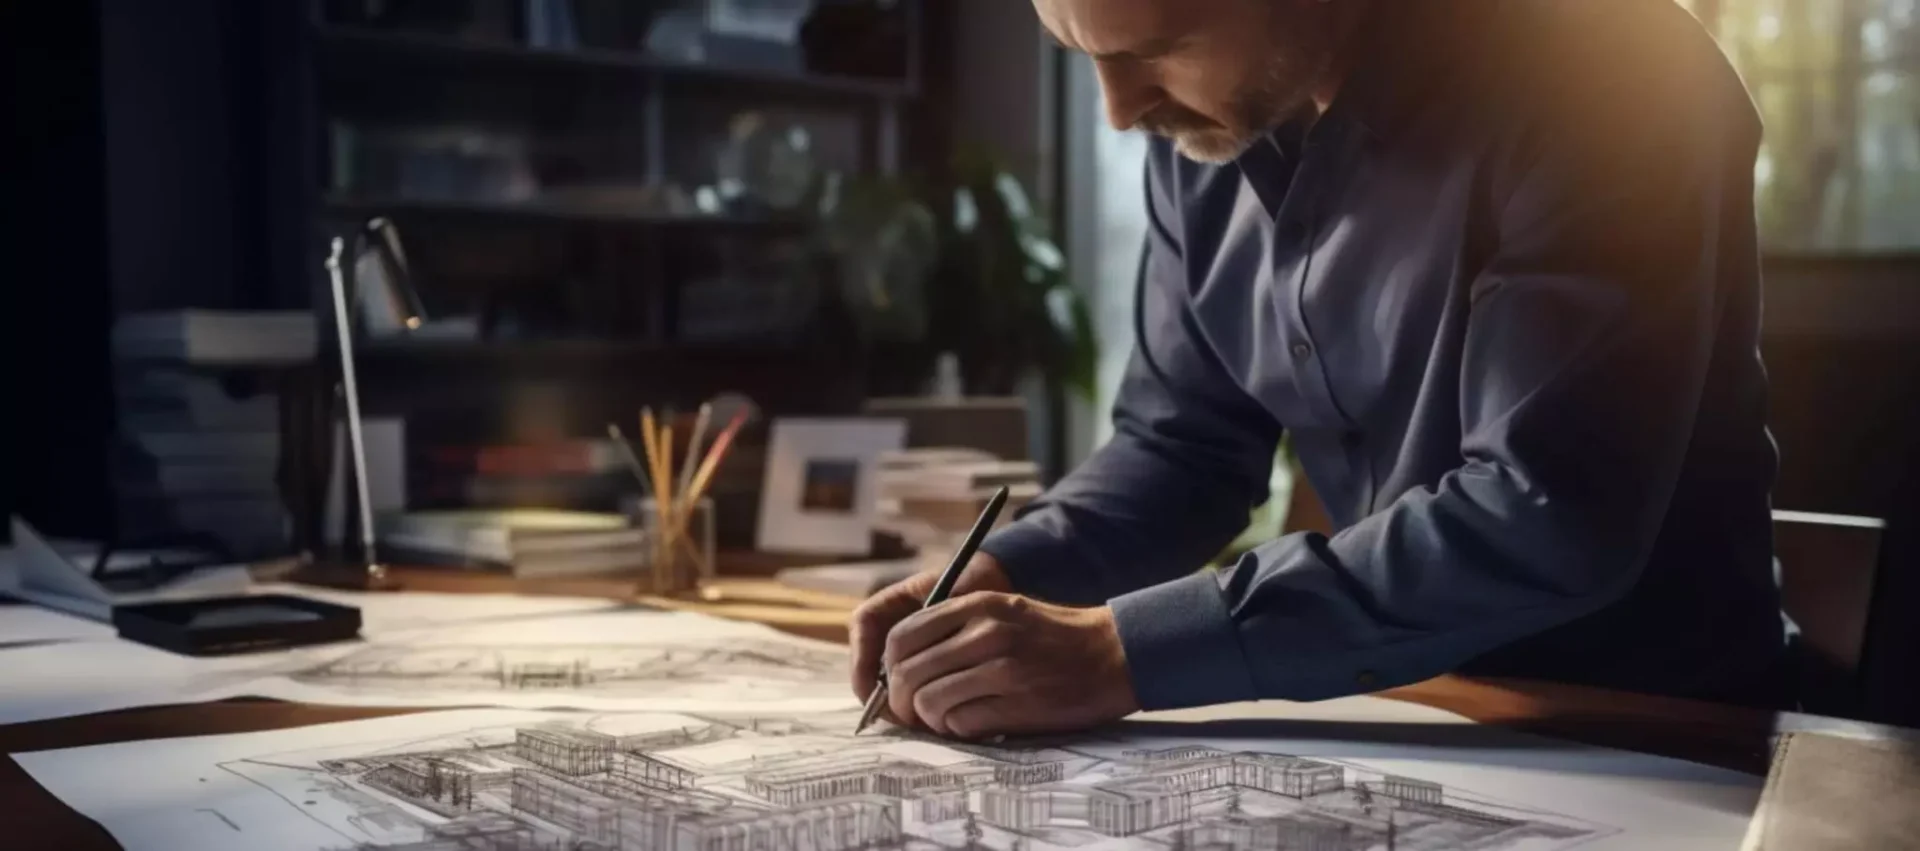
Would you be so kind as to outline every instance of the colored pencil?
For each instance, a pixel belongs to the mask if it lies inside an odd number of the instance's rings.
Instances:
[[[712,409],[711,403],[703,403],[699,409],[689,439],[685,460],[682,466],[676,488],[682,495],[690,492],[696,465],[701,457],[702,444],[710,424]]]
[[[623,459],[642,487],[644,497],[653,498],[653,487],[650,474],[640,461],[631,443],[617,424],[609,424],[608,431]]]
[[[694,506],[704,495],[711,485],[714,474],[746,420],[745,412],[737,414],[715,439],[693,480],[691,487],[685,497],[681,512],[685,523],[685,515],[690,515]]]

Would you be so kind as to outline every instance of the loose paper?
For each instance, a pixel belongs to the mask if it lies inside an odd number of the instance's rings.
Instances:
[[[639,610],[547,614],[401,629],[393,626],[411,616],[397,597],[391,609],[376,603],[365,641],[234,657],[192,658],[119,640],[33,646],[0,651],[0,724],[140,707],[253,696],[338,705],[464,706],[483,705],[531,708],[678,709],[749,703],[792,711],[823,711],[852,704],[844,647],[788,636],[769,628],[694,614]]]
[[[250,851],[254,849],[783,849],[837,851],[876,847],[985,848],[1025,851],[1107,848],[1154,850],[1211,848],[1553,851],[1570,848],[1647,850],[1736,848],[1757,795],[1758,779],[1686,763],[1575,746],[1460,723],[1456,717],[1373,698],[1353,698],[1316,705],[1262,704],[1237,721],[1128,723],[1091,736],[993,746],[945,742],[896,732],[851,736],[855,714],[566,713],[495,710],[446,711],[261,733],[151,741],[17,755],[15,759],[50,792],[106,828],[128,851]]]
[[[113,628],[105,624],[27,604],[0,604],[0,649],[15,645],[78,640],[112,638],[116,634]]]
[[[309,655],[246,684],[247,694],[324,704],[611,709],[665,709],[749,705],[805,712],[837,709],[854,702],[847,674],[848,654],[844,647],[785,635],[766,627],[687,613],[624,611],[415,631],[374,639],[340,653]]]
[[[362,618],[362,636],[374,637],[398,631],[459,623],[498,622],[556,615],[621,609],[623,604],[607,599],[579,597],[419,592],[358,592],[285,584],[254,585],[253,593],[293,595],[359,608]]]

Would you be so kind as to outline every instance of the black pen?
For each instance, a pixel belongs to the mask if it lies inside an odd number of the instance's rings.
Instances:
[[[987,532],[991,528],[1009,496],[1009,489],[1003,485],[988,501],[982,513],[947,567],[939,577],[923,603],[924,610],[948,599],[959,576],[977,551]],[[888,677],[883,663],[874,689],[867,700],[855,732],[857,736],[873,722],[887,702],[888,688]]]

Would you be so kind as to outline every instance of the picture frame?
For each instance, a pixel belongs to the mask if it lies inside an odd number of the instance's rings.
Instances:
[[[879,467],[882,455],[905,447],[907,427],[905,420],[870,418],[786,418],[775,420],[771,428],[756,536],[757,549],[769,552],[833,556],[860,556],[868,554],[878,515]]]

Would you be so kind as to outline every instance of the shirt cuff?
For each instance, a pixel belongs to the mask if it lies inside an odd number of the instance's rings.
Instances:
[[[1055,534],[1028,521],[1017,521],[991,533],[982,543],[980,550],[997,559],[1017,594],[1037,599],[1067,605],[1079,604],[1086,595],[1080,579],[1068,563],[1067,548]]]
[[[1128,664],[1136,697],[1142,710],[1165,710],[1257,699],[1257,692],[1233,621],[1216,577],[1209,571],[1116,597],[1109,602]]]

